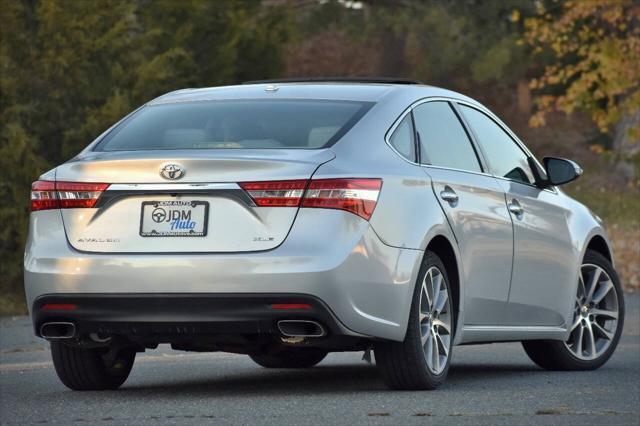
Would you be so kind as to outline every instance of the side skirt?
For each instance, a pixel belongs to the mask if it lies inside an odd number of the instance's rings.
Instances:
[[[567,329],[560,327],[538,326],[475,326],[470,325],[462,327],[462,335],[459,344],[474,343],[485,343],[515,341],[530,340],[557,340],[564,341],[567,337]]]

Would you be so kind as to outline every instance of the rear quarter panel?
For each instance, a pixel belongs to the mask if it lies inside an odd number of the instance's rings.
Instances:
[[[447,220],[432,190],[430,177],[418,166],[410,163],[401,157],[384,142],[386,133],[400,115],[415,99],[402,97],[398,98],[377,104],[346,136],[331,149],[337,154],[335,159],[320,166],[314,175],[314,179],[318,178],[346,177],[381,178],[383,182],[376,208],[370,220],[371,227],[383,243],[389,246],[420,251],[423,252],[433,238],[439,235],[445,236],[454,248],[460,276],[460,287],[464,286],[461,261],[455,239]],[[406,328],[416,279],[421,262],[414,265],[411,275],[415,279],[407,288],[405,300],[399,305],[392,308],[402,313],[402,326]],[[458,309],[464,311],[463,296]],[[457,327],[461,327],[462,321],[458,321]],[[461,287],[460,293],[464,294]]]

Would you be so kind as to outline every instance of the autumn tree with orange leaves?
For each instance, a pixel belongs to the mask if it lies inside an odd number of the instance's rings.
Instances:
[[[538,108],[531,120],[533,126],[543,125],[547,114],[555,109],[569,113],[580,110],[589,114],[603,133],[613,132],[613,149],[619,160],[628,161],[639,156],[640,148],[640,3],[634,0],[581,0],[562,2],[546,9],[539,3],[538,14],[525,22],[525,38],[538,55],[552,54],[553,60],[544,69],[543,75],[532,80],[530,85],[537,93],[536,103]]]

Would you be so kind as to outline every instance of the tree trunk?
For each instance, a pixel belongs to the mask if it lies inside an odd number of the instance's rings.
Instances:
[[[517,101],[518,109],[521,113],[530,114],[532,107],[532,100],[531,93],[528,80],[520,80],[517,85]]]
[[[625,113],[621,119],[614,128],[613,144],[613,148],[618,164],[617,168],[628,181],[633,181],[636,177],[635,165],[631,162],[632,158],[640,153],[640,141],[637,136],[637,131],[632,133],[632,129],[638,129],[640,126],[640,108],[633,113]]]

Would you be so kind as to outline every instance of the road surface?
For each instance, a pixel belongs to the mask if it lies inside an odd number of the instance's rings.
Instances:
[[[94,423],[102,425],[223,424],[505,424],[640,425],[640,296],[627,294],[627,317],[623,337],[617,351],[603,368],[590,372],[547,372],[536,367],[525,355],[520,345],[515,343],[456,347],[448,380],[439,390],[432,392],[397,392],[386,390],[375,369],[361,360],[362,353],[332,354],[315,368],[304,370],[268,370],[257,366],[246,356],[226,354],[196,354],[176,352],[164,347],[139,355],[129,380],[119,391],[78,393],[67,390],[57,379],[46,342],[32,336],[31,325],[26,317],[0,319],[0,424],[83,425]]]

